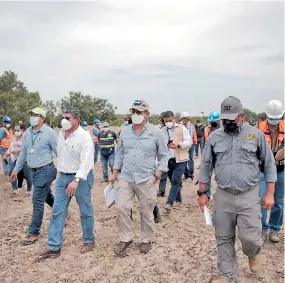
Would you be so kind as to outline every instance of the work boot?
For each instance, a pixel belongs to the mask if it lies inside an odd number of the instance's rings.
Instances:
[[[161,222],[161,218],[160,213],[158,208],[154,214],[154,222],[157,223]]]
[[[152,243],[150,242],[148,243],[141,243],[140,246],[140,252],[144,254],[148,253],[152,248]]]
[[[164,208],[167,213],[170,213],[172,208],[173,207],[169,204],[166,204]]]
[[[258,273],[260,269],[261,265],[260,258],[259,256],[254,257],[256,258],[250,259],[249,257],[248,261],[249,259],[249,267],[252,273]]]
[[[280,240],[278,233],[279,232],[270,232],[269,238],[271,242],[276,243],[278,243]]]
[[[94,250],[95,244],[95,242],[91,243],[84,243],[84,244],[81,249],[81,254],[84,254]]]
[[[174,210],[175,209],[179,209],[182,205],[182,202],[175,202],[173,205]]]
[[[39,236],[35,236],[29,235],[25,238],[27,239],[22,240],[21,243],[22,246],[32,245],[33,244],[38,240]]]
[[[40,257],[43,259],[51,258],[55,258],[59,257],[61,253],[61,249],[57,250],[58,251],[54,251],[47,249],[42,253],[41,252]]]
[[[133,240],[132,240],[128,242],[122,242],[122,241],[117,245],[115,249],[115,253],[118,255],[122,255],[125,254],[127,249],[133,246]]]
[[[165,193],[161,192],[158,192],[157,195],[157,197],[165,197]]]

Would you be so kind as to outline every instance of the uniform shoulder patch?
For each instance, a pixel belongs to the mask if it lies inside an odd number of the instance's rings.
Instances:
[[[248,135],[244,138],[248,141],[253,141],[255,139],[255,135],[254,134],[250,134]]]

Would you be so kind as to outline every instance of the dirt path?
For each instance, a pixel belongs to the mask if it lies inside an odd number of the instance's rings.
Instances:
[[[49,259],[43,262],[36,260],[38,253],[44,250],[46,246],[48,225],[51,218],[51,208],[46,207],[40,240],[34,246],[22,247],[19,243],[24,236],[31,218],[32,207],[31,198],[25,196],[24,191],[16,197],[10,197],[11,191],[9,182],[0,186],[0,283],[44,283],[78,282],[86,283],[91,282],[130,283],[147,282],[145,283],[159,282],[163,283],[168,282],[195,282],[204,283],[209,282],[216,269],[216,250],[213,228],[205,227],[203,215],[199,210],[196,203],[196,186],[188,181],[184,183],[183,193],[184,199],[184,206],[179,210],[173,211],[169,217],[163,216],[163,221],[157,225],[157,235],[152,251],[146,255],[140,255],[137,245],[123,258],[114,257],[113,249],[118,240],[117,232],[115,224],[115,208],[107,209],[104,204],[103,193],[104,185],[99,182],[102,181],[100,163],[96,166],[96,183],[93,190],[93,200],[96,223],[96,249],[91,253],[80,255],[81,241],[81,230],[79,212],[76,202],[72,200],[70,210],[71,217],[65,230],[65,240],[61,256],[55,260]],[[259,282],[278,283],[284,282],[284,241],[276,245],[267,244],[261,253],[263,268],[259,276],[252,276],[249,271],[246,258],[241,251],[239,240],[237,243],[239,270],[238,279],[240,283],[255,283]],[[139,210],[135,208],[134,222],[135,230],[135,243],[139,244]],[[162,211],[165,199],[159,199],[159,205]],[[4,178],[0,174],[0,179],[3,184]]]

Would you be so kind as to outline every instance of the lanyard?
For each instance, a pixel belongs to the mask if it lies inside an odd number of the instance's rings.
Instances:
[[[32,147],[33,147],[38,136],[40,132],[35,133],[35,135],[31,130],[31,135]]]
[[[167,129],[168,136],[168,140],[171,140],[172,136],[172,130]]]

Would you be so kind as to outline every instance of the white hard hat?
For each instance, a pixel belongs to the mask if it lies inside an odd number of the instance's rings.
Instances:
[[[266,114],[268,118],[273,119],[281,119],[284,114],[284,110],[282,102],[281,102],[277,100],[271,100],[267,105],[266,110]]]
[[[180,118],[189,118],[190,117],[189,113],[185,112],[182,112],[180,116]]]

